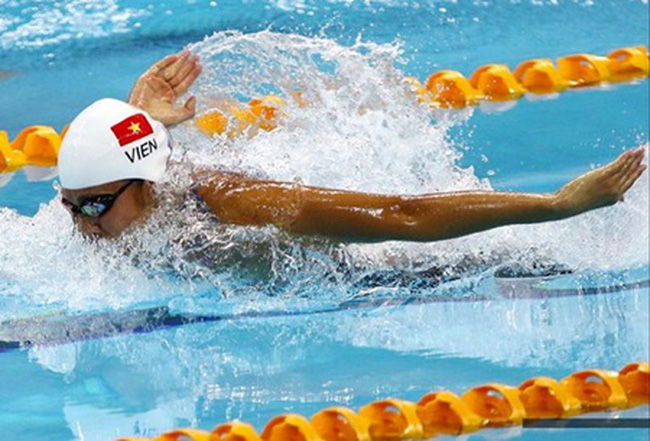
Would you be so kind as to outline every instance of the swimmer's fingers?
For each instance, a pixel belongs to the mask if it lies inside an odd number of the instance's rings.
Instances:
[[[627,192],[634,184],[647,168],[647,165],[641,163],[637,168],[630,173],[622,183],[621,192],[621,200],[623,200],[623,194]]]
[[[169,82],[173,78],[177,75],[179,71],[188,61],[191,55],[189,50],[184,50],[176,55],[175,61],[159,71],[156,75]]]
[[[631,166],[635,160],[635,150],[627,150],[618,156],[615,160],[608,164],[603,167],[604,171],[602,176],[605,178],[611,179],[615,182],[619,180]]]
[[[186,120],[194,116],[196,112],[196,98],[192,95],[186,102],[183,107],[185,116],[186,116]]]
[[[174,77],[169,80],[170,84],[175,87],[183,81],[187,76],[192,74],[198,65],[198,55],[192,55],[180,68]]]
[[[153,65],[145,74],[157,75],[173,64],[178,58],[178,54],[172,54],[160,60]]]
[[[202,66],[196,61],[191,67],[188,71],[186,75],[176,84],[172,86],[176,95],[181,95],[186,92],[189,88],[194,82],[200,74],[202,70]]]
[[[172,88],[163,80],[157,77],[153,77],[148,80],[148,84],[151,88],[155,95],[155,98],[161,99],[171,103],[174,98],[174,94]]]
[[[637,149],[625,152],[624,161],[620,165],[612,176],[614,179],[619,180],[625,179],[630,173],[633,170],[637,168],[643,159],[644,155],[643,150]]]
[[[195,65],[196,61],[193,55],[187,62],[180,66],[180,67],[174,76],[168,79],[170,86],[174,87],[182,81],[193,69]]]

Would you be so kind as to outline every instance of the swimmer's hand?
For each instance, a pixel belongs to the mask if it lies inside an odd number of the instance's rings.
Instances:
[[[624,194],[636,181],[648,166],[642,163],[645,153],[645,146],[635,149],[626,151],[615,160],[607,165],[587,173],[574,179],[555,194],[555,205],[564,216],[571,216],[598,208],[612,205],[623,200]]]
[[[161,122],[166,126],[173,126],[195,116],[196,100],[193,95],[181,106],[175,106],[175,100],[181,95],[186,92],[200,74],[202,68],[196,55],[191,55],[187,49],[179,53],[168,56],[157,62],[142,75],[136,82],[128,98],[129,103],[147,112],[154,118]]]

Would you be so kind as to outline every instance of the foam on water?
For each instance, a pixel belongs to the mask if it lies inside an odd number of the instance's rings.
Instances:
[[[442,266],[444,278],[460,278],[460,294],[470,292],[475,275],[479,277],[495,265],[515,261],[526,264],[542,259],[580,269],[604,270],[644,265],[648,263],[648,174],[627,194],[625,203],[560,222],[503,228],[454,240],[425,244],[391,242],[371,245],[341,245],[322,239],[294,238],[273,228],[249,228],[220,225],[192,201],[176,195],[189,187],[189,169],[178,166],[160,190],[162,204],[144,226],[115,241],[87,241],[75,233],[68,215],[56,200],[42,206],[37,215],[30,219],[5,208],[0,209],[0,305],[12,316],[28,307],[74,310],[101,309],[162,302],[189,309],[282,307],[313,302],[336,302],[358,294],[364,276],[384,270],[398,270],[407,275]],[[407,93],[399,68],[400,46],[360,43],[344,48],[331,40],[268,32],[251,34],[220,33],[192,46],[192,51],[201,55],[205,71],[190,92],[199,96],[199,113],[205,112],[227,99],[245,100],[267,93],[276,93],[288,103],[283,123],[277,130],[232,139],[225,137],[209,138],[199,134],[191,122],[172,130],[177,144],[174,158],[199,167],[218,167],[273,179],[326,187],[396,194],[411,194],[491,188],[489,182],[458,166],[461,141],[450,138],[449,127],[470,118],[472,110],[436,119]],[[309,104],[300,108],[290,96],[298,90]],[[453,295],[434,290],[419,290],[420,295]]]
[[[135,18],[149,15],[148,11],[121,7],[118,1],[112,0],[97,2],[86,0],[72,0],[60,2],[38,1],[26,1],[18,0],[7,2],[3,7],[3,13],[0,17],[0,48],[5,50],[26,49],[52,46],[67,41],[98,38],[116,34],[130,32],[130,26]]]

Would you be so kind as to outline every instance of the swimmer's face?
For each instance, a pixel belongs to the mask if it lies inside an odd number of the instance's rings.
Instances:
[[[90,217],[77,212],[76,208],[68,209],[72,216],[76,226],[83,234],[99,237],[116,237],[129,228],[135,225],[145,217],[151,204],[152,198],[151,183],[146,181],[134,181],[129,185],[129,180],[123,180],[97,186],[76,190],[62,189],[62,197],[65,205],[72,204],[77,207],[85,200],[94,196],[103,195],[114,195],[123,189],[122,193],[115,198],[112,206],[99,217]]]

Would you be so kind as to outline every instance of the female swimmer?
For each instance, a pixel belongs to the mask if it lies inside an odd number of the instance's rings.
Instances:
[[[554,194],[531,194],[475,191],[406,196],[372,194],[314,187],[257,179],[235,174],[212,172],[201,179],[193,189],[220,222],[241,225],[261,226],[270,224],[294,234],[327,236],[342,241],[375,242],[391,240],[432,241],[453,238],[505,225],[543,222],[563,219],[617,203],[645,170],[643,160],[646,150],[642,147],[624,152],[611,163],[574,179]],[[165,174],[171,152],[170,139],[165,128],[194,117],[196,100],[192,97],[180,107],[175,105],[176,98],[186,92],[202,71],[198,57],[184,51],[160,60],[138,79],[127,103],[112,99],[102,99],[83,110],[72,122],[60,148],[59,167],[63,203],[70,211],[79,230],[92,236],[115,237],[145,219],[157,202],[152,188]]]

